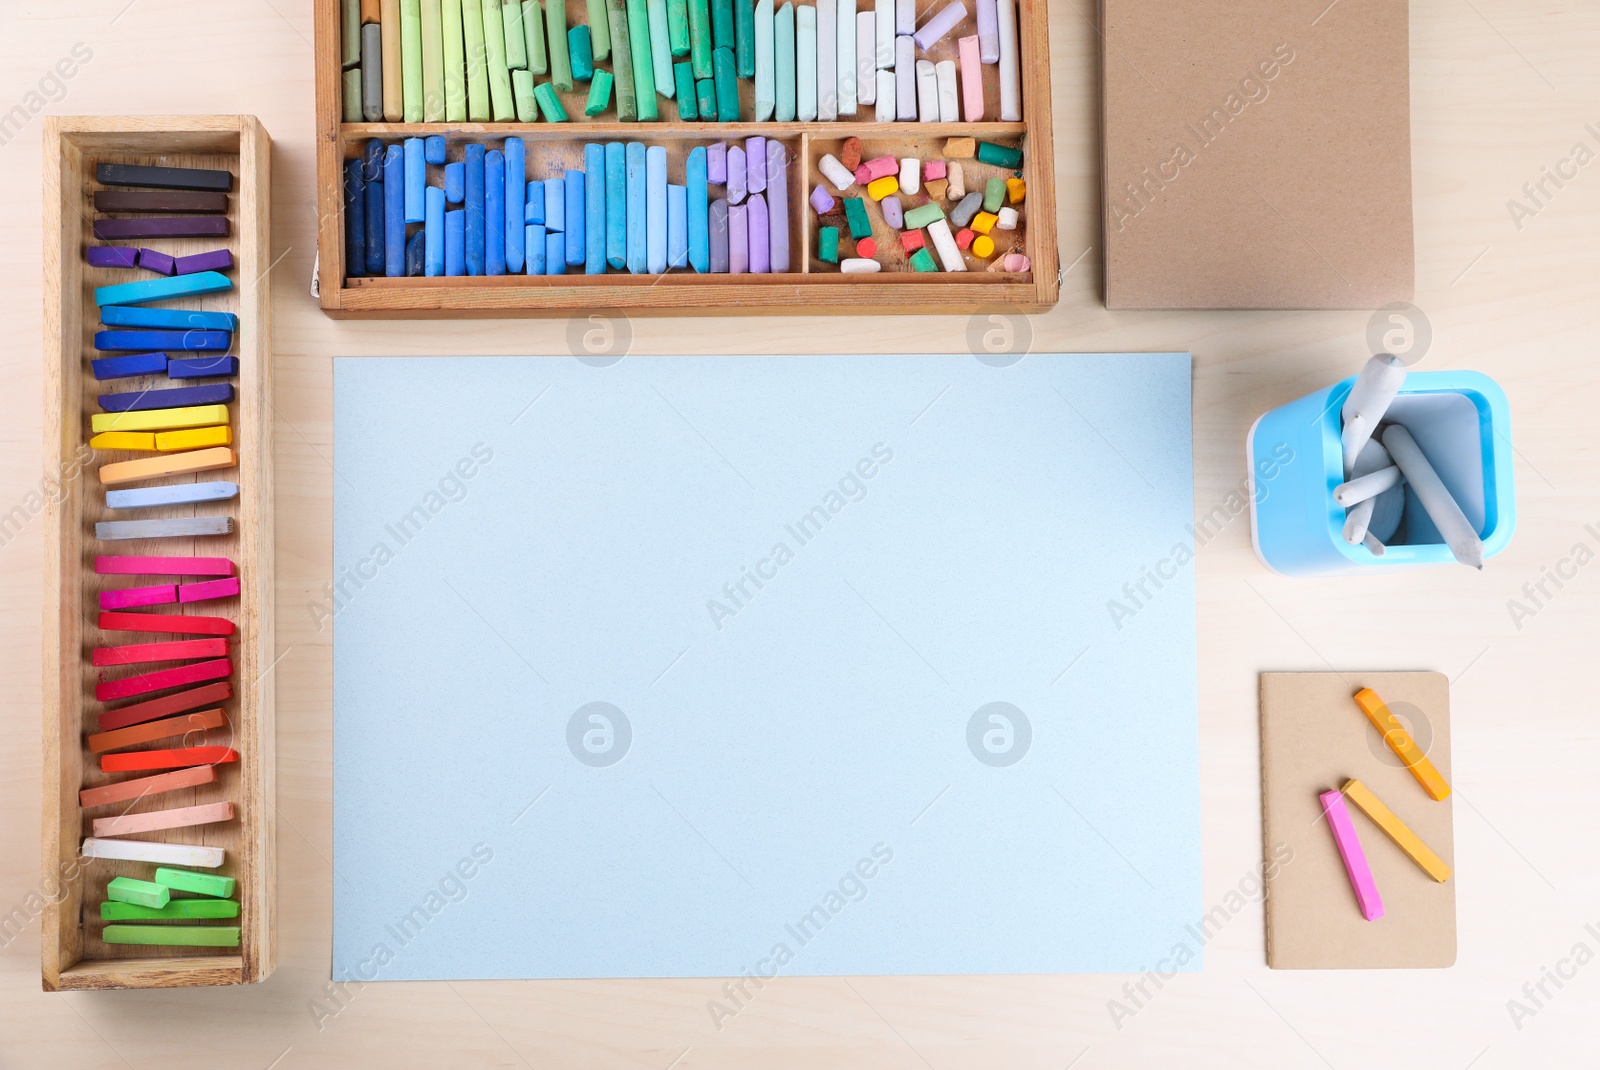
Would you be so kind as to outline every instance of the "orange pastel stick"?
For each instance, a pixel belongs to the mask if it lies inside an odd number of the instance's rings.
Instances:
[[[1376,693],[1370,689],[1365,688],[1354,695],[1354,700],[1389,746],[1432,798],[1437,801],[1447,797],[1451,790],[1448,784]]]
[[[90,752],[96,754],[203,730],[220,727],[226,722],[222,709],[212,709],[137,725],[122,729],[88,735],[87,743]]]

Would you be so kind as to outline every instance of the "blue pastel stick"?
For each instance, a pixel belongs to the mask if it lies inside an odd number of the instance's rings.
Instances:
[[[425,191],[425,220],[424,224],[425,244],[425,276],[439,276],[444,273],[445,257],[445,238],[444,231],[445,197],[443,189],[430,185]]]
[[[434,135],[424,138],[424,158],[426,163],[432,165],[443,165],[446,161],[446,139],[440,135]]]
[[[103,411],[110,413],[139,411],[225,403],[233,400],[234,392],[233,385],[228,383],[202,385],[99,395],[98,402]]]
[[[543,224],[525,224],[526,275],[544,275],[546,268],[547,231]]]
[[[386,263],[384,215],[385,189],[381,177],[377,179],[367,178],[365,219],[366,227],[366,276],[382,276]]]
[[[523,272],[525,255],[526,152],[522,138],[507,137],[504,144],[505,192],[504,232],[505,236],[505,260],[508,273],[517,274]]]
[[[709,194],[707,176],[707,150],[702,146],[691,150],[686,162],[686,183],[688,258],[690,265],[697,273],[708,273],[710,265],[709,228]]]
[[[585,176],[582,170],[570,169],[565,172],[565,188],[564,197],[565,215],[566,263],[570,268],[585,265],[586,251],[585,225],[586,221],[585,188]]]
[[[590,142],[585,148],[585,274],[604,274],[606,270],[606,202],[605,145]]]
[[[463,203],[465,192],[465,163],[461,161],[445,164],[444,173],[444,188],[447,204],[459,204]]]
[[[665,146],[652,146],[647,150],[646,237],[647,246],[646,269],[651,274],[660,274],[666,271],[668,258],[667,249],[668,218],[667,201],[667,157]]]
[[[627,241],[627,205],[626,150],[624,144],[612,141],[605,146],[605,238],[606,262],[610,268],[620,270],[626,267]]]
[[[96,288],[95,301],[98,306],[136,304],[178,297],[208,294],[230,290],[234,284],[227,276],[215,271],[205,271],[186,275],[157,278]]]
[[[211,378],[237,375],[239,366],[238,357],[231,355],[197,358],[172,359],[168,361],[166,373],[169,379]]]
[[[391,145],[386,150],[384,166],[385,199],[384,208],[385,260],[384,274],[389,277],[403,277],[405,272],[405,241],[406,237],[404,153],[401,145]]]
[[[349,277],[364,274],[366,258],[366,229],[365,218],[366,182],[363,176],[363,162],[359,159],[350,159],[345,165],[345,224],[346,246],[345,253],[346,273]]]
[[[634,274],[644,273],[647,268],[647,154],[645,144],[638,142],[628,142],[627,150],[627,269]]]
[[[159,351],[95,359],[90,362],[95,380],[108,380],[146,374],[159,374],[165,371],[169,358],[165,352]]]
[[[97,351],[146,351],[159,350],[194,352],[226,352],[230,347],[231,331],[108,330],[95,333],[94,345]]]
[[[445,217],[445,276],[462,276],[466,274],[465,261],[464,209],[446,210]]]
[[[413,137],[405,139],[403,146],[404,172],[404,219],[406,223],[420,223],[425,220],[424,191],[426,184],[426,168],[422,138]]]
[[[106,491],[106,507],[112,509],[125,509],[228,500],[235,498],[238,493],[238,485],[232,482],[215,481],[211,482],[186,483]]]
[[[687,191],[685,186],[670,183],[667,187],[667,267],[672,268],[688,267],[687,210]]]
[[[543,180],[532,180],[527,183],[525,194],[524,215],[524,224],[537,224],[542,226],[546,223],[545,187]]]
[[[406,277],[420,277],[424,276],[425,260],[425,235],[424,228],[417,228],[406,241],[404,267]]]
[[[114,326],[183,329],[237,330],[238,318],[234,313],[210,311],[148,308],[137,306],[108,305],[100,308],[100,319],[105,326]]]
[[[485,272],[486,250],[484,193],[485,187],[484,169],[486,148],[481,144],[468,144],[465,149],[465,209],[466,269],[469,276],[482,276]]]
[[[564,230],[566,222],[565,197],[565,178],[549,178],[544,181],[544,224],[548,232],[560,233]]]
[[[545,266],[547,275],[566,275],[565,250],[565,235],[559,232],[553,231],[546,228],[546,241]]]
[[[484,161],[484,206],[485,274],[495,276],[506,274],[505,239],[505,170],[503,153],[497,149],[487,150]]]

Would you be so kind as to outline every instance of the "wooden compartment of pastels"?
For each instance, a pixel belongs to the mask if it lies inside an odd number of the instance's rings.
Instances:
[[[600,307],[639,313],[733,313],[843,310],[891,313],[1046,310],[1059,299],[1059,261],[1053,224],[1030,229],[1028,219],[1055,219],[1047,12],[1040,0],[316,0],[320,299],[326,313],[339,317],[562,315]]]

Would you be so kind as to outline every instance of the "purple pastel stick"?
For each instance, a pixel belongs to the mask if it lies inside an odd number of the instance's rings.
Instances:
[[[778,141],[767,141],[767,195],[770,223],[770,259],[772,273],[787,273],[791,268],[787,159],[785,147]]]
[[[132,268],[137,266],[137,249],[130,247],[104,246],[93,246],[86,250],[87,262],[90,266],[114,268]]]
[[[837,205],[837,201],[823,184],[818,184],[814,189],[810,198],[810,203],[819,215],[824,215],[834,210]]]
[[[173,276],[176,272],[176,262],[174,257],[163,252],[142,248],[138,252],[138,266],[165,276]]]
[[[748,163],[745,151],[742,147],[735,145],[728,150],[727,167],[727,192],[730,205],[737,205],[743,203],[749,191],[748,180]]]
[[[750,194],[764,193],[767,187],[767,138],[760,136],[752,136],[746,140],[747,189]]]
[[[958,1],[951,3],[926,21],[913,37],[920,51],[926,52],[945,36],[968,15],[965,4]]]
[[[176,258],[175,274],[181,275],[213,270],[220,271],[234,267],[233,255],[229,249],[220,249]]]
[[[707,179],[709,184],[722,185],[726,184],[728,180],[727,153],[728,146],[724,143],[715,143],[707,147]]]
[[[886,224],[896,230],[902,229],[904,224],[904,214],[902,204],[898,196],[891,195],[885,198],[879,205]]]
[[[727,274],[730,268],[729,217],[730,208],[725,199],[719,198],[711,203],[709,211],[710,273]]]
[[[748,272],[750,264],[748,205],[729,205],[729,270],[731,274],[742,274]]]
[[[750,197],[747,207],[748,213],[749,265],[751,273],[766,274],[771,273],[770,238],[770,215],[764,194],[755,194]]]
[[[93,220],[93,235],[100,240],[146,237],[226,236],[231,232],[227,216],[168,216],[164,217],[105,218]]]

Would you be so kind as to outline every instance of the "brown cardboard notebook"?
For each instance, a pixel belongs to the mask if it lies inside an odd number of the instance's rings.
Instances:
[[[1359,779],[1453,869],[1453,796],[1434,802],[1383,742],[1351,697],[1364,686],[1374,689],[1408,730],[1447,782],[1451,781],[1448,679],[1431,671],[1374,673],[1262,673],[1260,679],[1263,827],[1266,868],[1266,941],[1268,966],[1276,969],[1437,968],[1452,966],[1456,956],[1455,873],[1444,883],[1435,882],[1352,804],[1350,813],[1386,911],[1377,921],[1364,921],[1317,798],[1320,792],[1340,788],[1350,778]]]
[[[1414,295],[1409,118],[1408,5],[1402,0],[1101,0],[1106,271],[1106,303],[1109,308],[1376,308]]]

